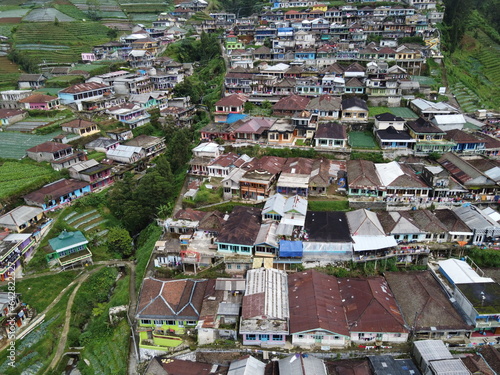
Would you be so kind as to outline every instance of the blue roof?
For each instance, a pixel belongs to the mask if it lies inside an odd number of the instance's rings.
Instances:
[[[281,240],[279,243],[279,251],[280,257],[302,257],[303,253],[303,245],[301,241],[293,241]]]
[[[246,114],[242,114],[230,113],[230,115],[229,113],[225,122],[228,124],[234,123],[235,122],[248,116]]]

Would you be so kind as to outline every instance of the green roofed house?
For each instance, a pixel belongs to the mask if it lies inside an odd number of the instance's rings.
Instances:
[[[63,230],[57,237],[49,240],[50,247],[52,248],[53,252],[47,255],[46,258],[48,262],[55,260],[57,260],[62,268],[66,268],[70,266],[73,266],[78,263],[92,263],[92,253],[87,247],[88,241],[80,231],[70,232]]]

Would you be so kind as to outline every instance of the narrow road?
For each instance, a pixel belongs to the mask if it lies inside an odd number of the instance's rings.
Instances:
[[[78,284],[73,291],[70,297],[66,308],[65,321],[63,330],[62,330],[56,352],[50,364],[44,373],[45,374],[54,369],[59,362],[65,350],[66,346],[68,332],[69,332],[71,316],[71,311],[75,296],[83,282],[87,279],[90,274],[102,268],[100,267],[95,269],[90,272],[83,275],[78,279]]]

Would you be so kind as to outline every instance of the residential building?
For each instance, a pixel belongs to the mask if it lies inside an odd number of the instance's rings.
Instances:
[[[361,99],[356,97],[351,98],[342,100],[342,104],[341,105],[342,109],[341,120],[347,122],[366,122],[368,119],[368,108],[365,101]]]
[[[338,285],[340,292],[350,334],[350,338],[353,343],[402,343],[407,341],[410,331],[407,327],[401,313],[397,303],[385,279],[381,277],[371,277],[367,278],[358,278],[338,279]]]
[[[12,125],[17,122],[21,121],[25,118],[26,118],[28,114],[26,111],[18,109],[0,109],[0,126],[5,126]]]
[[[309,270],[305,272],[298,272],[289,275],[288,282],[290,317],[290,332],[292,345],[309,348],[319,346],[323,348],[329,347],[340,348],[348,346],[350,342],[350,334],[336,277],[327,275],[314,270]]]
[[[124,145],[118,145],[116,148],[108,150],[106,154],[106,158],[122,163],[129,164],[133,164],[145,158],[146,158],[146,154],[145,150],[141,147],[128,146]]]
[[[114,149],[121,143],[115,139],[103,137],[100,137],[84,145],[87,150],[94,150],[98,152],[101,152],[106,153],[110,150]]]
[[[61,125],[63,132],[72,133],[76,134],[81,137],[89,136],[97,133],[100,131],[98,127],[95,123],[86,120],[80,119],[76,119],[66,123],[64,123]]]
[[[55,238],[49,239],[49,244],[53,252],[46,255],[47,262],[56,261],[64,269],[70,266],[73,266],[78,263],[85,264],[92,263],[92,252],[87,248],[88,241],[80,231],[70,232],[64,230]]]
[[[344,148],[347,146],[347,136],[346,127],[338,123],[319,123],[314,137],[315,147],[323,149],[327,149]]]
[[[83,110],[82,102],[96,99],[100,99],[107,95],[112,94],[112,89],[109,85],[101,83],[95,82],[88,82],[74,85],[59,91],[58,96],[61,104],[70,105],[75,106],[77,110]]]
[[[36,90],[41,88],[45,86],[45,83],[47,79],[48,78],[41,74],[30,74],[24,73],[19,76],[17,83],[18,81],[18,87],[20,90],[23,89],[29,89]]]
[[[149,123],[151,115],[143,108],[136,104],[132,103],[126,103],[121,105],[113,107],[108,108],[107,112],[117,120],[126,125],[131,129],[134,129]]]
[[[243,255],[252,256],[254,246],[261,224],[261,220],[260,209],[254,207],[242,206],[236,206],[231,213],[223,228],[219,234],[215,242],[217,246],[217,251],[222,254],[227,255]]]
[[[414,272],[386,272],[384,275],[397,301],[407,325],[412,328],[414,337],[416,340],[428,339],[442,340],[446,342],[456,343],[465,341],[471,335],[473,327],[466,322],[457,309],[457,305],[451,301],[443,288],[433,275],[430,270]]]
[[[165,142],[164,138],[150,136],[143,134],[132,139],[127,141],[124,145],[126,146],[139,147],[143,149],[146,157],[151,158],[156,156],[163,152],[166,148]]]
[[[42,207],[44,211],[55,209],[70,203],[74,200],[91,192],[90,186],[87,182],[74,180],[75,179],[62,179],[46,185],[41,188],[28,194],[23,197],[27,205]]]
[[[0,227],[8,229],[15,232],[20,233],[27,231],[32,231],[37,224],[42,221],[44,216],[42,208],[37,207],[27,206],[19,206],[8,212],[0,217]]]
[[[406,126],[411,137],[415,139],[414,151],[415,155],[426,155],[433,152],[442,153],[448,152],[455,146],[454,142],[445,139],[446,132],[443,131],[431,122],[421,117],[414,121],[407,121]]]
[[[50,110],[57,109],[60,104],[59,98],[53,96],[36,93],[19,100],[18,102],[23,104],[25,109],[32,110]]]
[[[91,160],[85,161],[75,164],[68,168],[70,177],[75,179],[88,182],[90,185],[91,191],[93,192],[101,188],[108,186],[113,183],[112,165],[106,164],[102,164],[93,159]]]
[[[73,149],[71,145],[54,142],[46,142],[28,149],[26,151],[28,157],[38,162],[46,161],[51,163],[51,165],[55,170],[59,170],[70,167],[70,166],[86,159],[86,155],[82,152],[73,152]]]
[[[183,340],[179,335],[185,334],[187,330],[195,328],[198,323],[203,299],[208,281],[203,279],[194,280],[190,279],[180,280],[161,280],[149,277],[143,281],[137,306],[136,318],[138,322],[139,340],[139,348],[148,350],[167,351],[169,347],[174,347],[181,344]]]
[[[240,322],[239,333],[242,337],[243,345],[258,345],[264,347],[268,347],[283,346],[289,333],[289,315],[288,292],[287,274],[285,272],[270,268],[260,268],[247,271],[245,293],[242,303],[242,310]]]
[[[36,247],[36,241],[35,236],[29,233],[11,233],[7,230],[0,233],[0,280],[3,281],[7,280],[11,282],[16,279],[16,274],[21,268],[25,261],[28,261],[31,257]]]

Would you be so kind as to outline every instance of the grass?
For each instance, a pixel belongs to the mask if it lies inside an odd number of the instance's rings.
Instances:
[[[147,264],[148,266],[149,259],[154,248],[156,241],[159,240],[162,229],[156,225],[152,223],[147,228],[143,230],[139,236],[137,241],[138,245],[135,256],[136,260],[136,288],[138,292],[139,290],[146,272]]]
[[[404,107],[370,107],[369,110],[369,118],[373,118],[377,115],[388,112],[396,116],[403,117],[401,118],[408,119],[417,119],[418,117],[411,109]]]
[[[372,134],[368,131],[363,132],[359,131],[350,131],[349,134],[349,143],[353,148],[372,149],[377,149],[379,148],[374,139]]]
[[[23,302],[36,309],[38,313],[42,312],[60,293],[65,287],[75,279],[78,273],[77,271],[66,271],[55,274],[43,276],[35,278],[21,279],[16,280],[16,292],[21,293]],[[7,289],[7,285],[2,287],[5,292]]]
[[[348,200],[308,200],[308,210],[313,211],[347,211],[350,209]]]

